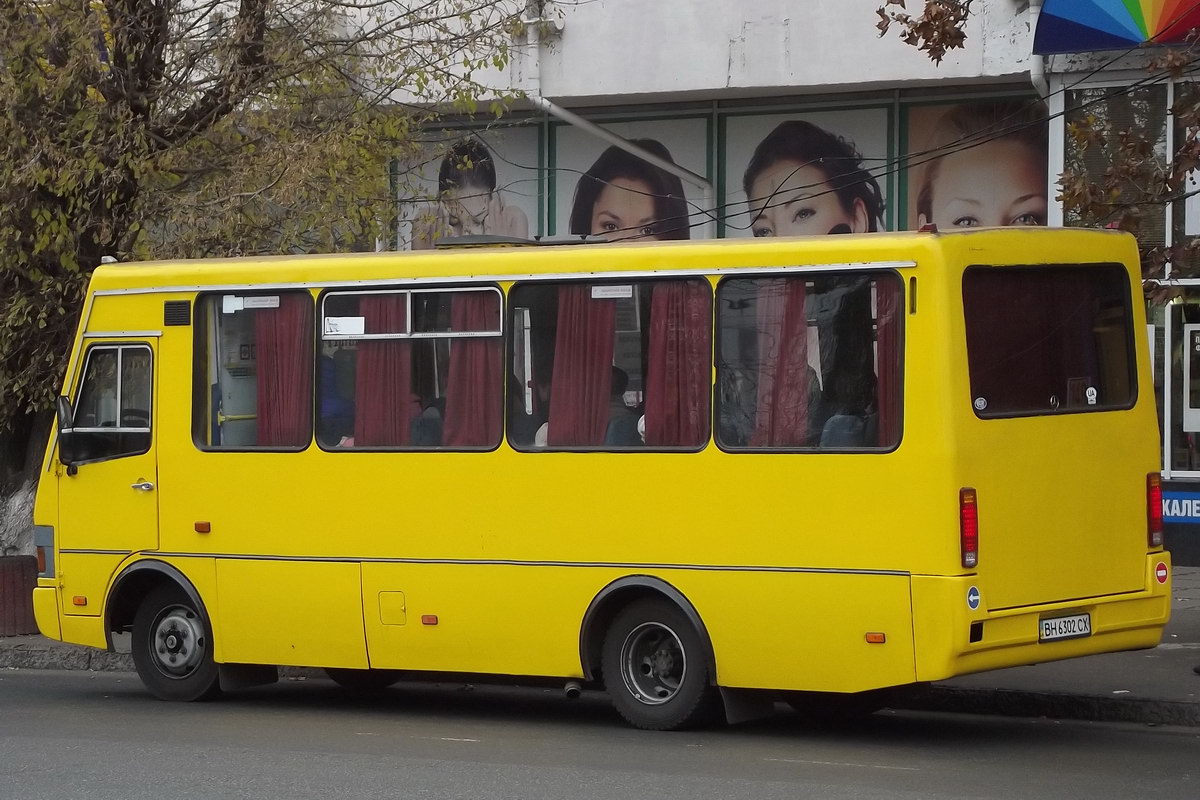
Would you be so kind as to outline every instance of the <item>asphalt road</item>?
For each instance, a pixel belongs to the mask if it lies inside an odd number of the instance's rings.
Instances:
[[[169,704],[152,699],[129,674],[0,670],[0,798],[7,800],[125,800],[190,798],[305,799],[352,798],[521,799],[653,798],[657,800],[808,798],[1147,798],[1200,798],[1200,729],[883,711],[854,726],[833,730],[805,726],[792,713],[732,728],[672,734],[639,732],[625,727],[598,694],[572,702],[551,691],[486,687],[399,687],[373,700],[351,699],[326,680],[289,681],[204,704]]]

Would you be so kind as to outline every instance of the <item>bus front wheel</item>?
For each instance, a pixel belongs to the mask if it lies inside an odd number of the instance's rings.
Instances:
[[[605,687],[617,711],[635,727],[650,730],[671,730],[695,726],[708,720],[715,709],[717,699],[700,635],[678,607],[664,600],[644,599],[631,604],[616,615],[605,637],[601,658],[602,674]]]
[[[139,676],[151,693],[163,700],[192,701],[212,697],[219,693],[218,669],[213,659],[211,631],[203,610],[180,589],[174,586],[160,586],[151,592],[140,605],[135,615],[132,636],[132,657]]]

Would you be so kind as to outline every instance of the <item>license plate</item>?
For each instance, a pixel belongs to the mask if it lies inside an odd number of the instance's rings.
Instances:
[[[1086,637],[1091,635],[1091,629],[1090,614],[1085,613],[1059,617],[1042,619],[1039,623],[1039,641],[1043,642],[1074,638]]]

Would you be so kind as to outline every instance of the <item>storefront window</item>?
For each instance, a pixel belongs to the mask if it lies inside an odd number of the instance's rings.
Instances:
[[[1162,82],[1130,90],[1128,85],[1074,89],[1066,92],[1064,182],[1079,178],[1092,185],[1105,186],[1110,175],[1132,159],[1128,154],[1130,137],[1139,137],[1160,167],[1160,174],[1165,171],[1167,159],[1167,131],[1169,123],[1167,86]],[[1139,199],[1147,197],[1154,189],[1132,179],[1128,184],[1114,187],[1122,192],[1117,202],[1109,204],[1094,202],[1085,209],[1073,208],[1069,200],[1064,206],[1064,223],[1068,226],[1104,227],[1118,222],[1123,212],[1136,213],[1140,218],[1139,240],[1145,246],[1166,244],[1166,215],[1160,202],[1138,203]]]

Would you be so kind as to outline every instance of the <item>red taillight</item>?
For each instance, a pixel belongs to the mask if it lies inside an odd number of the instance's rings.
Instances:
[[[1162,547],[1163,541],[1162,495],[1160,474],[1151,472],[1147,477],[1147,508],[1148,546],[1152,548]]]
[[[47,562],[45,548],[44,546],[37,546],[36,549],[37,563],[38,573],[44,575],[46,572]]]
[[[960,526],[961,560],[962,566],[966,568],[975,568],[978,563],[979,534],[978,525],[978,510],[976,494],[974,488],[962,488],[960,492]]]

